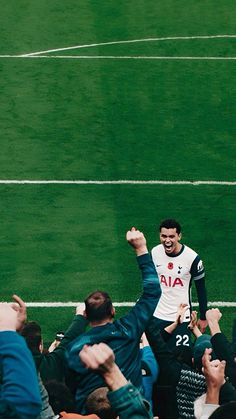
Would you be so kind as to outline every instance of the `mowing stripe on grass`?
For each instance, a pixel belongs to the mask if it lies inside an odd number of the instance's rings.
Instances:
[[[227,34],[221,34],[217,35],[206,35],[184,36],[178,36],[160,37],[152,38],[136,39],[130,40],[112,41],[97,43],[81,45],[73,46],[69,47],[59,48],[42,51],[34,52],[26,54],[22,54],[21,56],[30,56],[48,53],[52,52],[56,52],[75,49],[88,48],[99,46],[113,45],[120,44],[125,44],[145,42],[163,41],[174,40],[186,40],[203,39],[207,39],[236,38],[236,35],[232,34],[231,35]]]
[[[88,185],[92,184],[101,185],[109,184],[116,185],[125,184],[136,185],[190,185],[194,186],[203,185],[220,185],[225,186],[223,185],[236,186],[236,181],[221,181],[201,180],[197,181],[181,180],[174,181],[162,180],[10,180],[0,179],[0,184],[60,184],[69,184]]]
[[[56,55],[52,56],[48,55],[30,55],[26,56],[6,55],[0,55],[0,58],[24,58],[31,59],[29,58],[54,59],[75,59],[79,60],[84,59],[112,59],[116,60],[116,59],[120,60],[124,59],[127,60],[236,60],[236,57],[209,56],[152,56],[80,56],[74,55],[70,56]]]
[[[82,302],[27,302],[26,305],[27,307],[42,308],[46,308],[65,307],[75,307],[79,304],[82,304]],[[236,302],[228,302],[216,301],[214,302],[208,302],[208,306],[211,307],[236,307]],[[134,306],[135,302],[114,302],[113,305],[117,307],[130,307]],[[193,306],[198,306],[198,303],[192,303]]]

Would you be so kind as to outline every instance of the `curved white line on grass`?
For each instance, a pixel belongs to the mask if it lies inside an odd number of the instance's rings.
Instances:
[[[137,184],[138,185],[191,185],[195,186],[202,185],[225,185],[234,186],[236,185],[236,181],[221,181],[201,180],[197,181],[179,180],[175,181],[159,180],[0,180],[0,184],[40,184],[38,185],[45,184],[62,184],[69,185],[73,184],[82,185],[107,185],[105,184],[119,185],[124,184],[133,185]]]
[[[49,53],[76,49],[89,48],[93,47],[110,45],[123,44],[127,44],[145,42],[161,41],[176,40],[186,40],[203,39],[232,38],[236,38],[236,35],[232,34],[233,35],[222,34],[224,35],[218,34],[220,35],[206,35],[184,36],[176,36],[162,37],[150,38],[138,39],[128,40],[112,41],[97,43],[88,44],[72,46],[70,47],[59,48],[41,51],[24,54],[21,54],[22,57],[31,56]]]
[[[59,307],[60,308],[67,307],[75,307],[83,302],[27,302],[26,305],[27,307],[38,308],[54,308]],[[208,306],[211,307],[236,307],[236,302],[227,302],[217,301],[215,302],[208,302]],[[117,307],[130,307],[134,306],[135,302],[114,302],[113,305]],[[198,303],[192,303],[193,306],[198,306]]]
[[[39,59],[39,58],[43,59],[47,58],[48,59],[73,59],[77,60],[88,59],[92,60],[93,59],[102,59],[123,60],[121,59],[128,60],[236,60],[236,57],[210,56],[91,56],[63,55],[36,55],[18,56],[0,55],[0,58],[10,58]]]

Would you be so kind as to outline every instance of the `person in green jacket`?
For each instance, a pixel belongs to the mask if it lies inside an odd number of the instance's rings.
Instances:
[[[138,389],[142,389],[141,357],[139,345],[141,337],[149,321],[152,317],[155,308],[159,300],[161,293],[160,283],[151,256],[148,252],[145,238],[143,233],[133,227],[126,235],[127,241],[134,249],[136,254],[139,267],[142,273],[143,285],[143,290],[142,294],[132,309],[124,316],[117,320],[114,320],[115,310],[110,297],[106,292],[100,291],[96,291],[89,295],[85,301],[85,316],[89,321],[91,329],[80,335],[73,343],[71,348],[68,352],[68,363],[70,368],[76,372],[77,381],[76,390],[76,411],[83,414],[84,405],[89,394],[99,387],[103,386],[103,379],[97,375],[85,368],[78,355],[85,344],[90,345],[96,344],[102,342],[106,343],[114,352],[117,364],[122,371],[127,380],[130,380]]]
[[[97,398],[97,402],[96,405],[87,407],[87,413],[94,413],[101,417],[106,413],[105,417],[112,417],[122,419],[138,419],[153,418],[152,411],[148,402],[143,397],[138,390],[132,383],[128,382],[116,363],[114,353],[110,347],[102,342],[91,346],[85,345],[80,353],[80,358],[85,367],[98,374],[102,377],[107,388],[106,396],[103,403],[102,398]],[[94,411],[94,406],[98,410]],[[104,401],[106,406],[104,409]]]

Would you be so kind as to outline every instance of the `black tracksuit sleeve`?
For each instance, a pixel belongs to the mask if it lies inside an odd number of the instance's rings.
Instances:
[[[176,359],[161,335],[160,330],[156,328],[155,319],[150,321],[148,326],[145,332],[150,345],[152,349],[158,363],[160,369],[160,373],[165,377],[166,384],[168,384],[176,386],[179,380],[182,366]]]
[[[229,379],[234,386],[236,387],[236,364],[234,361],[235,353],[234,355],[233,345],[231,344],[223,333],[219,332],[212,336],[211,341],[214,352],[219,359],[221,360],[225,360],[226,362],[225,374]]]
[[[202,320],[206,320],[206,318],[205,314],[207,310],[207,294],[205,284],[205,278],[202,278],[194,281],[195,283],[197,294],[199,304],[200,318]]]

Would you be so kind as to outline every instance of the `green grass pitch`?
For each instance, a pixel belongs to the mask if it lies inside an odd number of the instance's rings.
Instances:
[[[0,22],[2,33],[0,44],[1,98],[0,104],[1,122],[0,180],[126,180],[200,180],[234,182],[236,176],[235,159],[235,41],[235,9],[233,1],[193,0],[170,0],[155,2],[151,0],[109,2],[73,0],[67,2],[23,0],[1,4]],[[140,293],[139,275],[132,252],[125,242],[125,233],[133,224],[145,232],[150,248],[157,243],[157,226],[162,218],[176,217],[183,226],[183,241],[198,252],[204,260],[209,301],[236,301],[234,244],[236,239],[235,214],[235,185],[152,185],[148,184],[106,185],[85,184],[81,185],[29,185],[0,183],[1,248],[1,300],[10,300],[12,292],[17,293],[27,301],[81,301],[92,289],[105,288],[116,301],[134,301]],[[29,317],[42,323],[46,341],[52,340],[57,329],[65,329],[72,315],[72,309],[29,308]],[[235,308],[224,307],[221,327],[230,337]],[[39,53],[34,57],[18,57],[29,53]],[[127,309],[118,309],[119,316]],[[77,45],[88,47],[70,49]]]

